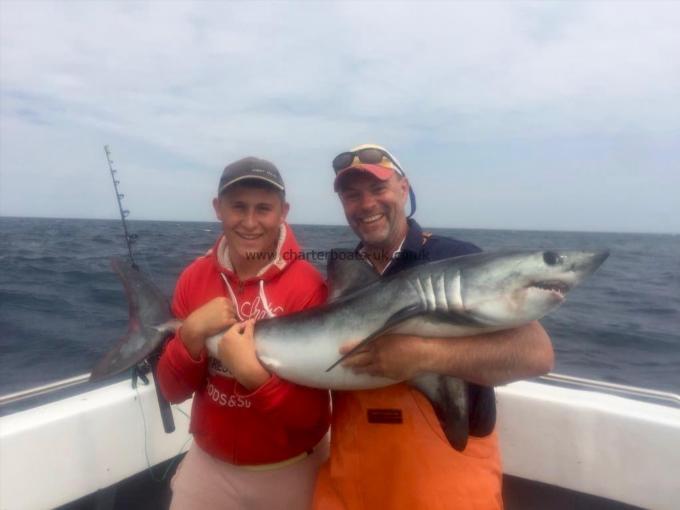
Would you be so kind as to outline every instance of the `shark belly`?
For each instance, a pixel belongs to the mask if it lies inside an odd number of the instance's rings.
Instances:
[[[368,389],[387,386],[399,382],[383,377],[376,377],[365,374],[357,374],[341,365],[327,369],[340,358],[340,347],[346,344],[364,339],[380,328],[380,324],[368,319],[360,322],[347,320],[328,325],[328,321],[311,321],[303,327],[278,328],[264,331],[256,331],[256,346],[258,357],[267,369],[282,378],[301,385],[317,388],[325,388],[335,390]]]

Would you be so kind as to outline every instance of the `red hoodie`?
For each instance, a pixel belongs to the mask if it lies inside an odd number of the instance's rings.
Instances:
[[[199,360],[193,360],[177,333],[166,346],[158,366],[158,378],[162,392],[170,402],[179,403],[194,394],[190,430],[199,446],[211,455],[233,464],[246,465],[275,463],[311,450],[327,432],[330,418],[330,401],[328,391],[301,387],[272,375],[266,383],[251,393],[237,382],[218,360],[203,351]],[[176,286],[172,307],[175,316],[183,320],[192,312],[215,297],[230,296],[230,288],[236,301],[234,305],[242,319],[268,317],[269,313],[280,316],[310,308],[325,302],[327,291],[321,275],[306,261],[294,259],[301,250],[289,226],[285,224],[277,248],[277,258],[253,278],[241,282],[229,266],[224,237],[220,238],[208,253],[194,261],[181,275]],[[227,277],[228,286],[221,274]]]

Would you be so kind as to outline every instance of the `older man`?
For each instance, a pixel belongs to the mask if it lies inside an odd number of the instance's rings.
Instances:
[[[470,440],[462,453],[453,449],[446,440],[434,411],[424,396],[404,383],[374,390],[334,392],[330,460],[321,468],[315,492],[314,508],[321,510],[350,509],[502,509],[501,488],[502,473],[495,424],[495,402],[493,386],[546,373],[553,365],[553,352],[549,337],[537,322],[517,329],[457,339],[429,338],[387,334],[344,361],[356,371],[406,380],[425,372],[454,376],[468,382]],[[335,186],[349,224],[360,240],[357,249],[378,274],[388,276],[425,262],[477,252],[479,248],[469,243],[424,232],[414,220],[407,218],[405,208],[409,195],[414,209],[415,198],[401,165],[384,147],[364,144],[334,158]]]

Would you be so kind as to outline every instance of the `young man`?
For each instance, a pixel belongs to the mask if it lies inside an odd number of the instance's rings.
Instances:
[[[160,360],[158,370],[161,389],[169,402],[180,402],[194,395],[190,428],[195,440],[171,483],[173,494],[171,508],[176,510],[217,508],[270,509],[304,509],[309,508],[317,470],[327,455],[327,446],[323,441],[329,425],[329,392],[296,386],[269,373],[256,359],[252,336],[253,322],[261,318],[285,315],[312,307],[326,300],[326,287],[317,271],[304,260],[287,260],[283,253],[297,253],[300,249],[290,228],[285,222],[289,207],[285,200],[283,180],[273,163],[256,158],[245,158],[229,165],[224,169],[213,205],[224,232],[211,250],[193,262],[180,276],[173,299],[173,313],[185,322],[168,344]],[[219,344],[219,360],[210,356],[204,347],[207,338],[229,328]]]
[[[553,353],[549,337],[537,322],[515,330],[454,339],[385,335],[347,359],[344,364],[358,371],[405,381],[423,372],[451,375],[469,382],[470,436],[466,449],[459,453],[449,445],[431,406],[424,396],[404,383],[374,390],[334,392],[330,459],[320,470],[314,497],[314,508],[320,510],[416,509],[421,510],[467,509],[488,510],[502,508],[500,458],[495,430],[495,404],[493,386],[547,372],[552,366]],[[469,243],[424,233],[416,222],[407,218],[404,210],[409,194],[413,208],[415,198],[399,162],[380,146],[366,145],[341,154],[334,159],[335,183],[348,223],[361,241],[357,249],[380,275],[387,276],[425,262],[477,252],[479,248]]]

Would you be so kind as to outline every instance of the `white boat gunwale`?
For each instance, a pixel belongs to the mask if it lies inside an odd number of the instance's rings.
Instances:
[[[536,381],[521,381],[497,388],[498,424],[505,473],[511,475],[646,508],[671,509],[679,491],[674,474],[680,472],[680,441],[680,407],[673,405],[662,405],[589,390],[569,388]],[[112,485],[175,456],[188,448],[188,420],[180,413],[174,413],[178,428],[171,434],[164,433],[153,383],[132,388],[128,379],[0,418],[0,509],[56,507]],[[190,413],[190,400],[178,406],[184,413]]]

